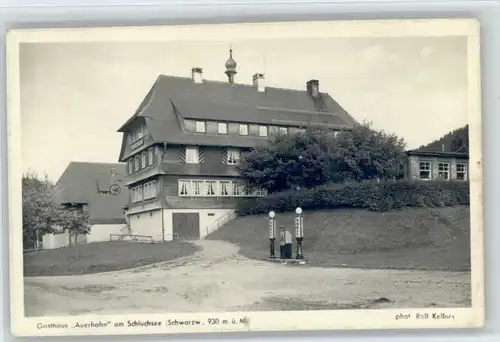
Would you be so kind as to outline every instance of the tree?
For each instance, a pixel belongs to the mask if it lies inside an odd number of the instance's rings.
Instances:
[[[60,212],[61,203],[59,194],[55,187],[46,175],[42,178],[30,170],[27,174],[23,175],[22,182],[23,222],[23,245],[25,249],[37,248],[43,235],[48,233],[52,233],[60,221]]]
[[[309,188],[333,182],[341,182],[349,180],[359,181],[370,179],[388,179],[399,178],[403,176],[404,154],[405,141],[392,134],[388,134],[382,131],[374,130],[369,123],[363,123],[348,131],[342,131],[336,135],[324,128],[309,128],[302,132],[292,134],[280,135],[270,138],[269,144],[257,147],[242,157],[239,170],[251,188],[263,188],[272,193],[292,188]]]
[[[43,178],[38,176],[35,172],[30,171],[22,177],[23,222],[23,247],[26,249],[38,248],[43,235],[56,232],[58,227],[66,231],[71,235],[80,234],[87,234],[90,230],[89,222],[87,213],[80,207],[63,206],[62,200],[60,192],[45,173]]]
[[[90,231],[89,216],[87,212],[80,206],[65,206],[61,211],[61,215],[60,224],[62,228],[69,233],[69,236],[75,236],[75,247],[76,259],[78,259],[79,255],[77,239],[79,235],[87,235]]]
[[[403,138],[399,138],[394,134],[389,134],[381,130],[377,130],[373,129],[371,123],[364,123],[356,126],[350,131],[342,132],[337,138],[334,146],[332,146],[331,152],[334,156],[334,166],[331,168],[335,175],[331,178],[358,181],[374,179],[395,179],[402,178],[404,174],[403,170],[404,162],[406,157],[404,151],[406,143]]]
[[[252,189],[261,188],[273,192],[291,188],[308,188],[323,184],[328,181],[328,169],[324,167],[330,164],[329,146],[334,142],[333,136],[322,129],[311,128],[295,134],[279,134],[270,138],[269,144],[263,145],[255,148],[243,156],[238,168],[242,176],[247,180],[248,186]]]

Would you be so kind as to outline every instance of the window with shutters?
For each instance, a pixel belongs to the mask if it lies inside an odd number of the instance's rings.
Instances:
[[[186,163],[192,163],[196,164],[199,163],[199,151],[197,147],[186,147],[185,151],[186,155],[185,159]]]
[[[237,149],[228,149],[227,152],[227,164],[230,165],[235,165],[239,164],[240,156],[240,151]]]

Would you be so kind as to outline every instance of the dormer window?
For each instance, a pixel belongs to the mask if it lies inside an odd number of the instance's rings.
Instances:
[[[198,133],[205,133],[206,131],[206,125],[204,121],[196,121],[195,126],[195,131]]]
[[[197,147],[186,147],[186,155],[185,159],[186,163],[197,164],[199,163],[199,151]]]
[[[248,125],[246,124],[239,124],[239,135],[245,136],[248,135]]]
[[[218,134],[225,135],[227,134],[227,123],[218,123]]]

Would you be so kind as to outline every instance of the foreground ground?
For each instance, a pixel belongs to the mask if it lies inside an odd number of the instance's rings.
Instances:
[[[69,246],[64,248],[28,253],[24,255],[24,276],[50,276],[77,275],[127,269],[164,261],[173,260],[177,258],[189,255],[197,251],[200,248],[192,244],[178,241],[168,242],[165,244],[155,244],[120,241],[115,241],[111,242],[93,243]]]
[[[368,308],[457,307],[470,306],[470,272],[371,270],[290,266],[249,259],[238,253],[240,247],[226,242],[203,240],[194,243],[202,249],[192,255],[176,260],[129,270],[87,275],[55,277],[25,277],[25,316],[49,316],[89,314],[158,313],[167,311],[184,312],[193,312],[289,310],[338,309]]]
[[[406,208],[383,213],[374,212],[358,209],[344,209],[310,212],[305,212],[304,221],[305,238],[303,242],[304,254],[312,266],[329,267],[351,267],[356,268],[470,271],[470,221],[469,206],[457,206],[440,208]],[[213,240],[222,240],[241,246],[241,253],[249,258],[264,260],[269,254],[267,215],[240,217],[207,237]],[[278,227],[283,226],[293,234],[295,213],[280,213],[276,215]],[[295,254],[296,247],[294,238],[293,250]],[[276,247],[279,252],[277,241]]]

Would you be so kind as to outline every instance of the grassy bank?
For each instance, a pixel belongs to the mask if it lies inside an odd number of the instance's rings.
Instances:
[[[88,274],[120,270],[133,268],[155,263],[172,260],[189,255],[197,251],[198,247],[190,243],[174,241],[161,244],[140,243],[134,242],[115,241],[111,242],[94,243],[75,245],[53,250],[45,250],[24,254],[24,276],[51,276],[74,275]]]
[[[311,265],[326,267],[340,267],[407,269],[470,271],[470,222],[468,205],[438,208],[405,208],[384,212],[376,212],[360,209],[341,209],[304,212],[305,237],[303,243],[305,257]],[[229,223],[208,237],[210,239],[227,241],[241,246],[241,254],[253,259],[266,259],[269,255],[269,241],[267,237],[267,214],[241,217]],[[294,213],[278,213],[277,218],[277,225],[286,227],[294,234],[293,222],[295,217]],[[294,253],[296,248],[294,240]]]

